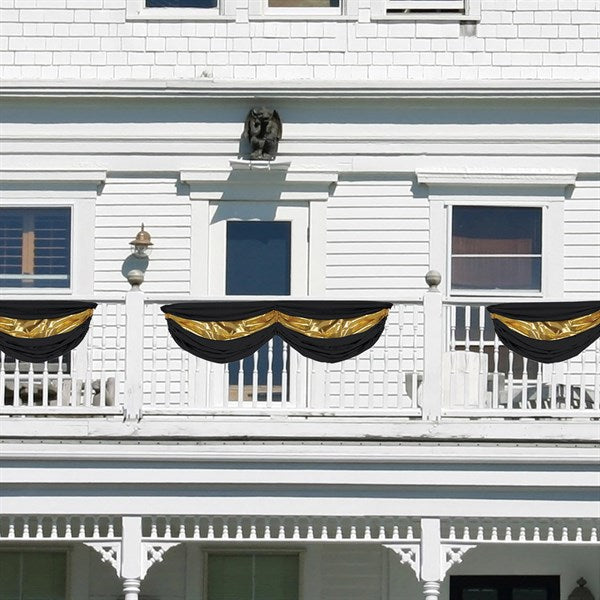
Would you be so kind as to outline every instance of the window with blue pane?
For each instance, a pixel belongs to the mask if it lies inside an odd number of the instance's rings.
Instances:
[[[256,221],[228,221],[227,226],[226,259],[226,295],[281,296],[290,294],[291,247],[291,221],[260,222]],[[281,399],[282,376],[284,370],[283,341],[275,336],[270,353],[267,346],[260,349],[256,356],[229,365],[230,397],[234,398],[238,397],[238,385],[243,379],[244,395],[251,394],[253,378],[257,378],[258,392],[258,400],[265,400],[268,376],[272,376],[273,400]]]
[[[218,4],[218,0],[146,0],[146,8],[162,8],[166,7],[171,8],[216,8]]]
[[[542,208],[515,207],[454,206],[452,212],[451,277],[451,290],[514,290],[541,291],[542,251]]]
[[[1,208],[0,213],[0,287],[30,288],[35,287],[69,287],[71,266],[71,210],[67,208]]]

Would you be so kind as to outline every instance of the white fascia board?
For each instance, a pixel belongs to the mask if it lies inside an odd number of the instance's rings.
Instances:
[[[470,171],[416,171],[417,183],[429,185],[467,186],[474,185],[503,186],[507,185],[528,186],[560,186],[575,185],[577,176],[576,172],[559,171],[555,170],[541,171],[498,171],[494,172],[488,171],[484,172]]]
[[[49,182],[68,183],[88,183],[91,185],[98,185],[106,180],[106,171],[98,170],[24,170],[6,170],[0,171],[0,182],[5,183],[24,183],[41,182],[45,183]]]
[[[577,99],[600,97],[600,90],[595,82],[567,81],[465,81],[459,82],[439,81],[405,82],[394,84],[387,82],[316,82],[294,81],[288,83],[266,81],[262,82],[250,81],[246,82],[202,80],[138,80],[106,81],[100,80],[55,82],[18,80],[3,82],[0,96],[9,97],[91,97],[138,98],[142,97],[175,98],[189,97],[198,98],[233,98],[257,100],[287,98],[313,98],[321,100],[327,98],[365,98],[369,99],[388,98],[567,98]]]
[[[268,178],[270,172],[278,174],[285,173],[285,181],[280,183],[301,183],[329,185],[338,181],[338,175],[332,172],[301,170],[288,170],[280,166],[276,163],[269,167],[266,165],[258,165],[253,162],[254,166],[241,169],[237,167],[230,169],[214,170],[180,171],[180,177],[181,181],[190,185],[198,185],[214,183],[227,183],[233,171],[240,174],[247,173],[247,178],[254,177],[264,177],[267,182]]]
[[[154,440],[145,443],[139,440],[129,443],[118,440],[88,441],[63,443],[46,440],[41,453],[39,441],[7,440],[0,444],[2,460],[13,461],[34,459],[38,461],[74,460],[129,461],[160,461],[168,463],[181,461],[231,463],[259,462],[264,465],[291,462],[314,463],[415,464],[454,464],[459,466],[465,464],[516,464],[589,465],[598,464],[598,448],[593,445],[576,445],[560,444],[550,445],[483,443],[478,445],[461,443],[415,443],[411,444],[353,443],[320,443],[278,442],[245,443],[235,442],[223,443],[215,442],[193,443],[158,442]]]

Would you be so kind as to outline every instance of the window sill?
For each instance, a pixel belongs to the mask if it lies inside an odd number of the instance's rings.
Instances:
[[[143,8],[139,9],[128,3],[126,15],[126,21],[210,21],[214,22],[235,21],[235,16],[225,15],[220,13],[214,9],[184,9]]]
[[[249,18],[250,21],[273,21],[286,22],[307,21],[330,22],[346,22],[357,21],[358,17],[343,15],[320,15],[312,13],[314,14],[301,15],[297,14],[291,15],[275,15],[271,14],[251,16]]]
[[[403,14],[389,14],[378,16],[372,16],[371,21],[375,22],[382,21],[386,22],[395,21],[416,21],[439,22],[477,23],[481,20],[480,16],[470,16],[462,14],[448,14],[426,13],[407,13]]]

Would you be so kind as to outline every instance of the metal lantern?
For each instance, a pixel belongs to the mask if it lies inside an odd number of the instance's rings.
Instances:
[[[137,256],[141,258],[147,257],[150,254],[153,244],[151,241],[151,235],[144,229],[144,225],[142,222],[141,226],[141,230],[136,235],[135,239],[129,242],[132,247],[132,253]]]
[[[584,578],[580,578],[577,582],[578,586],[571,593],[568,597],[568,600],[595,600],[590,590],[585,586],[587,582]]]

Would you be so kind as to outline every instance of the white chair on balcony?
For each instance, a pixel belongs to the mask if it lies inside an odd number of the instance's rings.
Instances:
[[[487,392],[487,355],[478,352],[458,351],[444,352],[442,359],[443,407],[450,409],[463,409],[468,410],[472,409],[491,408]]]

